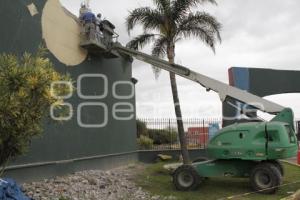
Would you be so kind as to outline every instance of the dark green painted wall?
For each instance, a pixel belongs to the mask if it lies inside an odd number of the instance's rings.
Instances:
[[[278,70],[266,69],[250,68],[249,73],[250,91],[255,94],[259,96],[267,96],[276,94],[289,93],[299,93],[300,91],[300,71],[286,70]]]
[[[19,183],[38,181],[42,180],[56,176],[61,176],[79,171],[96,169],[107,170],[131,163],[135,162],[138,158],[138,152],[128,152],[130,153],[113,154],[115,155],[110,154],[108,155],[98,156],[91,158],[86,158],[74,160],[70,160],[62,162],[58,162],[44,163],[40,165],[39,164],[23,166],[19,166],[16,168],[11,168],[5,172],[4,176],[9,177],[15,179]]]
[[[133,119],[125,121],[118,121],[113,119],[111,112],[114,103],[120,102],[113,97],[110,88],[107,98],[100,100],[83,100],[79,98],[76,92],[67,102],[72,103],[74,110],[74,117],[69,121],[62,124],[53,121],[49,119],[45,120],[44,131],[44,135],[40,138],[34,140],[28,154],[17,159],[12,165],[17,165],[31,163],[63,160],[100,155],[112,154],[136,151],[136,133],[135,112]],[[12,53],[20,55],[25,52],[35,52],[39,44],[43,43],[41,33],[41,12],[46,0],[0,0],[0,53]],[[107,76],[109,82],[108,87],[112,87],[113,82],[122,80],[125,81],[131,81],[132,73],[131,62],[122,58],[112,59],[97,58],[93,57],[77,66],[69,67],[59,62],[53,55],[49,54],[49,57],[59,72],[69,73],[75,81],[79,75],[88,73],[97,74],[103,74]],[[85,102],[96,102],[104,102],[108,107],[108,111],[109,118],[107,126],[103,128],[83,128],[79,126],[77,122],[76,111],[78,104]],[[102,84],[98,79],[88,79],[88,81],[83,81],[83,93],[87,95],[92,94],[96,94],[101,92]],[[91,123],[103,120],[103,112],[96,109],[85,109],[82,120]],[[26,6],[33,2],[37,7],[40,13],[32,18]],[[128,94],[130,93],[129,87],[123,87],[119,93]],[[135,105],[134,97],[130,99],[121,101]]]

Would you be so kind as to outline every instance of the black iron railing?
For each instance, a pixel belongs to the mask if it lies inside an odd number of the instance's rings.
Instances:
[[[165,118],[163,119],[155,119],[144,118],[138,119],[137,134],[137,141],[140,149],[161,150],[168,150],[179,149],[180,145],[179,140],[177,128],[177,123],[176,119]],[[185,134],[187,141],[187,145],[189,149],[193,149],[206,148],[210,138],[211,138],[216,131],[216,127],[221,127],[221,119],[214,118],[200,119],[194,118],[196,119],[183,119]]]

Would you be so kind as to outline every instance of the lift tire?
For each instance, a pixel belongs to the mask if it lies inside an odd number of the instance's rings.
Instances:
[[[192,165],[182,165],[178,167],[173,174],[173,183],[176,189],[180,191],[188,191],[197,189],[201,182],[202,182],[202,178],[200,177],[195,169]]]
[[[282,177],[280,172],[278,168],[272,163],[264,162],[258,164],[252,169],[250,177],[250,183],[254,191],[257,191],[258,193],[267,194],[274,194],[278,189],[282,181]]]
[[[269,160],[271,161],[267,161],[270,163],[274,165],[275,165],[275,167],[280,171],[282,178],[284,175],[284,168],[282,164],[277,160]]]

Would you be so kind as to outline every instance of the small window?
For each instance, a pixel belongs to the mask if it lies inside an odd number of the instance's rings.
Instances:
[[[286,130],[289,137],[290,144],[291,143],[295,143],[295,139],[294,134],[289,125],[285,125]]]

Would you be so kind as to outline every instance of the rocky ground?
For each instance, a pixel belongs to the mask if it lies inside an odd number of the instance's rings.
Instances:
[[[176,198],[172,196],[168,197],[152,196],[148,193],[137,186],[135,184],[133,180],[135,174],[142,166],[132,165],[109,171],[104,171],[96,170],[79,172],[67,176],[50,179],[39,182],[28,183],[23,185],[24,190],[27,195],[35,200],[120,200],[169,200],[175,200]]]

